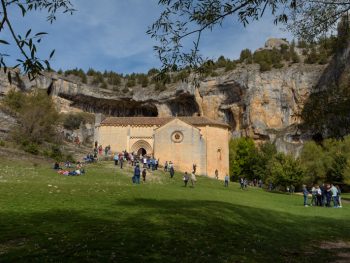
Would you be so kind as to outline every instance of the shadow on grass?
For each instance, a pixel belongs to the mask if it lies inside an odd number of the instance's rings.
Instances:
[[[319,248],[319,242],[327,240],[350,240],[350,230],[348,221],[322,218],[295,216],[289,214],[213,201],[200,201],[137,199],[133,201],[124,201],[116,203],[110,210],[90,211],[66,211],[58,210],[33,214],[0,214],[0,262],[45,262],[49,261],[74,262],[274,262],[328,262],[336,257],[336,249],[328,250]]]

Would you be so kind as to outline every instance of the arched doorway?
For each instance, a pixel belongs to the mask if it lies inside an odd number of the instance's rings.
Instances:
[[[143,156],[147,154],[147,152],[144,148],[140,148],[137,153],[138,156],[141,156],[139,155]]]
[[[143,155],[147,154],[149,155],[153,154],[153,150],[151,146],[147,141],[143,140],[138,140],[133,144],[131,148],[131,152],[137,153],[137,155]]]

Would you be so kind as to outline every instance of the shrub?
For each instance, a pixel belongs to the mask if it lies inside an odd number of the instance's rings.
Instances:
[[[109,72],[107,75],[107,80],[108,84],[116,86],[119,86],[121,83],[122,78],[121,77],[119,74],[113,72]]]
[[[236,67],[236,63],[233,61],[227,61],[225,68],[225,72],[227,72],[235,69]]]
[[[166,90],[166,85],[164,83],[160,82],[156,82],[155,85],[155,90],[161,92]]]
[[[107,89],[108,87],[107,83],[104,81],[103,81],[100,86],[101,89]]]
[[[310,52],[307,56],[306,61],[305,59],[305,63],[309,64],[313,64],[317,63],[318,59],[318,55],[315,48],[312,48]]]
[[[14,90],[10,90],[5,97],[3,101],[5,105],[15,112],[17,112],[25,105],[26,101],[26,97],[25,93],[16,91]]]
[[[267,63],[269,62],[262,61],[258,64],[260,65],[260,70],[261,72],[270,71],[271,69],[271,64]]]
[[[125,86],[122,91],[124,93],[128,93],[129,92],[129,88],[126,86]]]
[[[139,74],[138,77],[138,83],[143,87],[147,87],[149,83],[149,81],[147,75],[143,74]]]
[[[21,145],[23,146],[23,150],[26,152],[30,153],[34,155],[38,155],[39,153],[39,148],[38,144],[31,142],[25,142]]]
[[[183,81],[187,79],[188,79],[188,78],[190,75],[190,70],[182,70],[178,72],[177,72],[174,77],[173,79],[174,83],[178,82],[179,81]]]
[[[154,68],[153,68],[149,70],[147,74],[149,75],[147,76],[152,76],[160,73],[160,71],[158,69]]]
[[[61,150],[59,146],[57,145],[52,145],[49,153],[49,157],[55,160],[56,161],[61,162],[59,161],[64,161],[63,155]]]
[[[60,139],[57,133],[57,126],[59,118],[59,115],[51,98],[43,91],[36,90],[33,93],[24,95],[19,92],[10,94],[10,104],[18,114],[18,127],[12,131],[12,135],[15,140],[19,142],[26,141],[39,144],[45,141],[55,141]],[[11,104],[14,97],[17,101],[15,105]]]
[[[243,49],[245,50],[242,50],[240,54],[240,58],[239,61],[241,62],[252,63],[253,58],[251,50],[247,49]]]
[[[103,75],[99,72],[96,72],[94,75],[94,77],[92,81],[92,84],[95,85],[99,85],[100,83],[104,83],[104,79]]]
[[[133,87],[137,84],[136,83],[135,79],[129,78],[126,84],[126,87]]]
[[[0,141],[0,147],[5,147],[5,142],[1,140]]]
[[[224,56],[220,56],[216,62],[215,64],[216,68],[225,68],[227,63],[227,61]]]
[[[79,129],[81,123],[84,122],[84,119],[82,115],[80,114],[72,113],[68,113],[70,114],[66,114],[64,117],[63,125],[65,129],[72,130]]]

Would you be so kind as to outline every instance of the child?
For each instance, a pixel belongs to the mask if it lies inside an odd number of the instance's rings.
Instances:
[[[183,177],[183,179],[185,186],[186,188],[187,186],[187,184],[189,180],[189,176],[187,172],[186,171]]]

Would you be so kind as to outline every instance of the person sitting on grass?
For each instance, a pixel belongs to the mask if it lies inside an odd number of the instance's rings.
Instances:
[[[305,207],[308,207],[308,195],[309,193],[306,187],[306,185],[303,185],[303,189],[302,187],[303,190],[304,204]]]
[[[142,172],[143,182],[147,182],[146,181],[147,170],[145,169],[144,168]]]
[[[229,177],[226,173],[225,179],[225,183],[224,186],[227,187],[228,187],[229,181]]]
[[[183,179],[185,186],[186,188],[187,186],[187,184],[189,180],[189,176],[187,172],[186,171],[183,177]]]
[[[56,170],[60,170],[61,169],[59,163],[57,162],[55,162],[54,167],[53,169]]]

